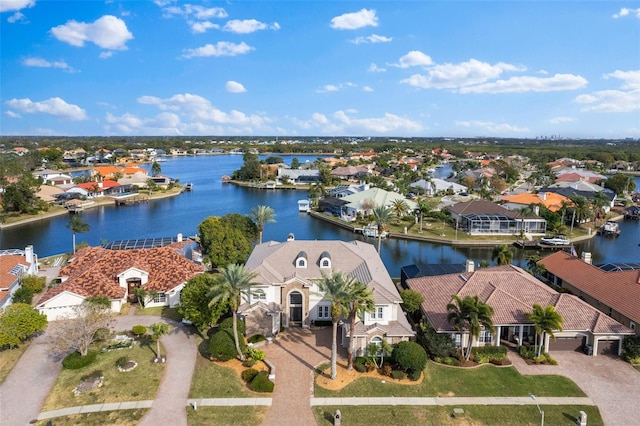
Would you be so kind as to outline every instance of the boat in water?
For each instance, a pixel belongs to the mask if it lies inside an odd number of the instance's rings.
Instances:
[[[570,239],[566,238],[564,235],[558,234],[559,235],[544,237],[540,239],[539,243],[544,245],[559,246],[566,246],[570,244],[571,243]]]
[[[189,191],[189,192],[193,190],[193,183],[187,183],[184,188],[186,190],[184,191]]]
[[[304,212],[308,213],[311,209],[311,204],[310,200],[306,199],[302,200],[298,200],[298,211],[300,212]]]
[[[613,221],[607,221],[603,226],[598,229],[599,234],[604,236],[615,237],[619,236],[620,232],[619,225],[617,222]]]
[[[362,233],[367,237],[373,237],[378,238],[379,235],[378,230],[378,226],[375,224],[370,224],[362,228]],[[380,235],[381,238],[386,238],[389,233],[385,230],[384,229]]]

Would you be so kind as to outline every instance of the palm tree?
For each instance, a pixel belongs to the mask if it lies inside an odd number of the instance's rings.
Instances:
[[[331,302],[330,306],[332,322],[332,341],[331,364],[331,379],[335,380],[337,376],[337,325],[341,316],[349,312],[349,303],[350,297],[349,290],[353,280],[341,272],[333,272],[331,276],[323,274],[321,279],[318,283],[319,288],[324,294],[324,299]]]
[[[259,243],[262,243],[262,238],[264,226],[267,223],[272,223],[276,222],[275,217],[275,211],[270,207],[262,205],[257,205],[259,206],[253,208],[251,212],[251,216],[258,228],[259,232]]]
[[[606,207],[610,206],[610,200],[604,192],[597,192],[594,196],[592,200],[592,205],[594,213],[594,226],[597,226],[597,219],[601,214],[604,218],[605,213],[604,212]]]
[[[469,361],[474,338],[478,338],[483,327],[486,329],[493,330],[493,323],[492,321],[493,309],[488,305],[479,299],[478,296],[466,296],[462,299],[457,295],[452,295],[453,302],[447,305],[448,316],[447,314],[447,320],[454,325],[455,329],[464,333],[466,331],[469,335],[467,350],[462,352],[466,360]]]
[[[537,357],[540,357],[544,340],[544,335],[547,334],[555,340],[555,336],[554,331],[562,331],[563,317],[556,311],[554,306],[549,305],[544,308],[538,304],[533,304],[533,312],[527,314],[527,319],[533,323],[535,329],[536,335]],[[538,336],[540,336],[539,346],[538,344]]]
[[[391,203],[391,208],[396,218],[397,219],[401,218],[410,210],[409,206],[405,200],[403,199],[398,198]]]
[[[430,213],[433,209],[433,203],[429,201],[422,199],[421,201],[420,199],[415,210],[415,214],[420,216],[419,217],[420,223],[419,232],[422,233],[423,231],[423,221],[424,215],[426,215]]]
[[[492,254],[492,260],[497,261],[497,265],[506,265],[511,264],[514,256],[513,251],[505,244],[501,244],[503,245],[498,245],[494,247]]]
[[[209,307],[213,307],[218,303],[223,301],[227,302],[232,313],[233,329],[234,341],[238,355],[243,363],[245,359],[244,355],[240,349],[237,327],[237,312],[242,300],[242,296],[248,296],[251,286],[256,285],[252,280],[258,275],[256,273],[247,269],[243,265],[231,264],[226,267],[219,268],[219,273],[214,278],[214,284],[206,296],[210,298]]]
[[[89,231],[90,227],[87,223],[82,220],[81,215],[73,214],[70,219],[66,226],[66,227],[72,231],[73,250],[73,254],[77,253],[76,252],[76,233],[84,233]]]
[[[349,298],[348,303],[350,308],[349,312],[350,328],[348,351],[348,357],[347,370],[351,370],[353,367],[353,345],[356,320],[358,312],[372,312],[375,308],[375,304],[371,290],[365,284],[358,281],[354,281],[350,279],[351,282],[348,289]]]
[[[394,211],[391,208],[380,205],[382,206],[375,206],[372,211],[372,215],[377,224],[378,236],[378,252],[380,254],[382,233],[389,224],[395,217]]]
[[[580,195],[575,194],[570,197],[574,207],[573,209],[575,213],[575,219],[579,224],[583,222],[588,216],[589,212],[589,202],[587,198]],[[573,223],[572,228],[573,230]]]
[[[160,338],[165,335],[169,333],[170,327],[168,323],[158,322],[160,323],[155,323],[151,325],[152,335],[153,340],[155,340],[157,344],[157,358],[159,359],[161,358],[160,347]]]

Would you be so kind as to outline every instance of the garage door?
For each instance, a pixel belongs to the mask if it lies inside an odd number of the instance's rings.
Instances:
[[[557,337],[556,340],[550,339],[549,344],[549,351],[575,351],[582,352],[585,340],[585,336],[579,336],[577,337]]]
[[[605,341],[607,340],[598,341],[598,354],[607,355],[613,355],[617,356],[619,347],[619,340],[613,340]]]

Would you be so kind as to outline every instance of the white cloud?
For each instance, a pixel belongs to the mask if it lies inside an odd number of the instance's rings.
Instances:
[[[420,51],[411,51],[400,58],[398,64],[390,64],[394,66],[401,68],[406,68],[414,66],[428,66],[433,64],[431,57],[427,55]]]
[[[559,116],[561,117],[556,117],[549,120],[550,123],[553,124],[558,124],[572,122],[576,121],[576,119],[571,117]]]
[[[350,115],[356,113],[351,110],[344,111],[340,110],[335,112],[329,117],[321,113],[313,113],[310,119],[306,120],[300,120],[295,118],[291,118],[295,125],[305,130],[312,130],[327,134],[357,135],[378,133],[381,134],[414,134],[424,129],[420,123],[398,116],[394,114],[386,113],[381,117],[355,118]]]
[[[134,115],[126,113],[118,117],[110,113],[106,113],[105,120],[107,124],[106,128],[110,133],[127,134],[162,135],[182,135],[180,118],[175,114],[165,112],[150,118],[140,118]]]
[[[192,32],[197,33],[204,33],[209,29],[216,29],[220,26],[209,21],[193,22],[194,21],[190,22],[189,22]]]
[[[14,14],[7,18],[7,22],[12,23],[18,22],[19,21],[23,21],[27,22],[27,17],[26,19],[25,15],[20,12],[15,12]]]
[[[211,8],[206,8],[199,5],[185,4],[181,6],[164,7],[169,4],[169,2],[159,1],[154,2],[159,6],[163,8],[164,16],[168,18],[174,16],[182,16],[188,18],[194,18],[198,20],[205,20],[213,18],[226,18],[228,15],[224,8],[215,7]]]
[[[4,114],[12,118],[21,118],[21,115],[9,110],[7,110]]]
[[[29,98],[18,99],[14,98],[4,103],[9,107],[24,113],[34,114],[35,113],[42,113],[70,120],[83,120],[87,119],[86,111],[78,106],[77,105],[69,104],[59,97],[55,97],[39,102],[32,102]]]
[[[636,18],[640,19],[640,8],[634,9],[625,8],[621,8],[620,11],[612,16],[614,18],[618,18],[627,16],[631,15],[636,17]]]
[[[580,110],[584,112],[630,112],[640,110],[640,70],[625,71],[617,70],[613,72],[603,75],[604,80],[613,79],[617,80],[622,83],[619,88],[620,90],[605,90],[594,92],[590,94],[583,94],[576,97],[575,101],[580,104],[587,104]]]
[[[25,8],[31,8],[36,4],[36,0],[2,0],[0,3],[0,12],[13,11],[18,11]]]
[[[22,61],[24,66],[32,67],[51,68],[56,68],[65,70],[71,72],[75,70],[66,63],[67,62],[61,61],[57,61],[51,62],[45,59],[38,57],[33,57],[31,58],[27,58]]]
[[[244,42],[237,44],[230,42],[221,41],[214,44],[208,44],[195,49],[187,49],[183,50],[183,58],[203,57],[218,56],[235,56],[248,53],[255,49]]]
[[[518,133],[527,132],[530,130],[525,127],[520,127],[512,125],[505,123],[495,123],[487,121],[457,121],[454,123],[458,126],[468,128],[478,128],[491,133]]]
[[[513,93],[536,92],[545,92],[574,90],[582,88],[586,86],[588,82],[583,76],[568,74],[556,74],[551,77],[537,77],[527,76],[513,77],[506,80],[501,80],[467,87],[463,87],[458,91],[461,93]]]
[[[254,19],[248,19],[246,20],[231,20],[226,23],[222,29],[225,31],[232,32],[238,34],[245,34],[252,33],[256,31],[268,29],[277,30],[281,29],[279,23],[268,24],[258,21]]]
[[[370,10],[362,8],[360,11],[352,13],[348,13],[332,18],[330,27],[334,29],[345,30],[353,30],[368,26],[378,27],[378,20],[375,10]]]
[[[104,51],[100,53],[99,56],[100,59],[107,59],[113,56],[113,52],[111,51]]]
[[[357,86],[354,83],[350,82],[346,82],[344,83],[334,84],[330,84],[323,86],[323,88],[316,90],[317,93],[321,93],[334,92],[339,91],[345,88],[353,87]]]
[[[63,25],[58,26],[51,29],[52,34],[59,40],[74,46],[83,47],[85,42],[91,42],[104,49],[117,50],[127,50],[126,42],[134,38],[129,31],[124,21],[112,15],[106,15],[91,23],[79,22],[72,20]]]
[[[427,75],[415,74],[409,78],[400,81],[413,86],[423,88],[452,89],[483,83],[491,79],[497,78],[501,74],[506,71],[521,71],[525,68],[501,62],[493,65],[473,59],[457,64],[444,63],[446,64],[438,64],[428,69]]]
[[[355,44],[370,43],[385,43],[390,42],[394,39],[392,38],[373,34],[369,36],[364,36],[358,37],[354,39],[350,41]]]
[[[368,69],[368,71],[373,72],[386,72],[386,68],[382,68],[377,66],[375,63],[371,63],[371,64]]]
[[[621,80],[625,83],[620,87],[623,89],[640,89],[640,70],[628,71],[623,71],[617,70],[612,73],[605,74],[603,77],[606,79],[612,78]]]
[[[225,85],[225,88],[227,92],[232,93],[243,93],[247,91],[245,87],[240,83],[235,81],[227,81]]]
[[[364,92],[373,92],[374,90],[374,89],[368,86],[364,86],[363,89]]]

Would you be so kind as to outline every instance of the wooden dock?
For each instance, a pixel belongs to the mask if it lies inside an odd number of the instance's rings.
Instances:
[[[137,197],[123,198],[119,199],[115,199],[115,204],[116,206],[131,205],[136,205],[144,202],[148,202],[150,198],[141,196],[135,196]]]

